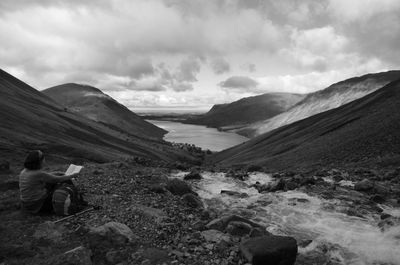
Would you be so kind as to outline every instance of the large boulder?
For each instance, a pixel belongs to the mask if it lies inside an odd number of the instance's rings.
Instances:
[[[193,192],[192,191],[192,190],[189,184],[188,185],[185,181],[175,178],[168,180],[166,185],[166,189],[169,190],[172,194],[181,196],[185,194]]]
[[[88,235],[88,242],[91,249],[106,248],[104,249],[118,247],[135,241],[135,236],[130,228],[126,225],[121,223],[115,222],[110,222],[101,226],[90,229]]]
[[[367,179],[363,179],[362,181],[355,183],[354,188],[357,191],[371,191],[374,187],[374,183],[371,181]]]
[[[186,204],[193,208],[202,208],[204,207],[203,203],[200,198],[192,193],[188,193],[182,196],[182,200],[186,202]]]
[[[240,250],[243,256],[250,262],[254,265],[291,265],[295,264],[298,249],[296,240],[292,237],[278,236],[265,236],[261,237],[255,237],[243,242],[240,246]]]

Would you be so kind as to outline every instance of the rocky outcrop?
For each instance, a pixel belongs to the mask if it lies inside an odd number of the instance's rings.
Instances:
[[[250,262],[254,265],[292,265],[295,263],[298,249],[296,240],[292,237],[278,236],[264,236],[262,237],[258,237],[252,238],[243,242],[240,246],[240,250],[243,256]]]

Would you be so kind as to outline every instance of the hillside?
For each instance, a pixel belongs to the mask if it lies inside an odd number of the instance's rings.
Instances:
[[[0,69],[0,147],[0,156],[8,161],[20,160],[24,158],[27,150],[40,149],[51,155],[51,159],[63,161],[68,160],[87,160],[99,162],[118,160],[133,156],[143,157],[163,161],[173,161],[181,159],[194,160],[189,154],[176,150],[169,144],[161,140],[154,140],[115,130],[110,127],[93,121],[66,110],[53,100],[21,81]]]
[[[118,129],[120,129],[130,134],[148,137],[162,138],[166,131],[157,127],[150,123],[145,121],[140,117],[118,102],[98,89],[90,86],[69,83],[49,88],[42,91],[45,94],[63,106],[67,107],[71,111],[79,114],[95,121],[104,123]]]
[[[400,165],[400,115],[399,111],[400,105],[400,80],[393,82],[378,90],[364,97],[337,108],[313,116],[266,133],[238,146],[223,151],[213,156],[210,162],[225,165],[235,165],[256,164],[275,169],[302,168],[310,168],[316,166],[338,166],[352,164],[374,166]]]
[[[222,127],[226,126],[233,127],[241,126],[258,121],[267,119],[285,111],[305,97],[301,94],[279,93],[268,93],[266,94],[244,98],[234,102],[227,104],[214,105],[209,112],[201,116],[186,120],[187,123],[205,125],[211,127]]]
[[[302,100],[288,110],[278,115],[266,120],[258,122],[237,131],[236,132],[245,136],[252,137],[268,132],[285,125],[340,106],[362,97],[378,89],[391,82],[400,78],[400,71],[389,71],[380,73],[366,75],[345,80],[334,84],[325,89],[309,94]]]

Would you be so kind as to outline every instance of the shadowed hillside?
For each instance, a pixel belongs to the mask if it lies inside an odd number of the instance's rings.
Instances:
[[[400,81],[395,81],[373,93],[335,109],[321,113],[303,120],[293,123],[257,137],[245,143],[218,153],[210,161],[224,165],[232,165],[257,164],[276,169],[301,168],[323,165],[332,165],[337,166],[349,164],[359,164],[384,166],[393,165],[400,165],[400,115],[399,111],[400,105]]]
[[[5,72],[0,69],[0,147],[0,156],[7,160],[23,159],[27,150],[40,149],[51,155],[53,159],[80,159],[101,162],[121,159],[133,156],[143,157],[165,161],[172,161],[182,159],[192,159],[192,157],[182,151],[177,151],[164,141],[141,137],[123,132],[93,121],[66,110],[51,99],[23,82]]]
[[[228,127],[222,129],[231,129],[235,127],[242,127],[243,125],[266,119],[274,116],[285,111],[305,97],[301,94],[279,93],[268,93],[252,97],[244,98],[229,104],[214,105],[209,112],[199,117],[192,118],[185,121],[188,123],[204,125],[211,127]]]
[[[247,127],[240,129],[237,133],[251,137],[253,137],[291,123],[331,109],[336,108],[375,91],[389,83],[400,78],[400,71],[389,71],[380,73],[366,75],[345,80],[334,84],[325,89],[309,94],[301,101],[288,110],[278,115],[266,120],[258,122]]]
[[[149,137],[162,138],[166,131],[153,125],[145,121],[127,108],[119,103],[109,96],[105,94],[97,88],[89,86],[70,83],[49,88],[43,91],[42,92],[70,110],[95,121],[104,123],[113,126],[130,134]]]

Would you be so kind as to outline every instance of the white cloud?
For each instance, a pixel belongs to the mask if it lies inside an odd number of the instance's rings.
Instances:
[[[210,104],[266,91],[282,91],[301,92],[312,91],[355,74],[361,74],[400,67],[400,0],[327,0],[281,1],[221,0],[213,1],[193,0],[187,1],[163,0],[64,1],[58,0],[28,1],[0,0],[0,66],[37,88],[41,89],[67,82],[86,83],[114,93],[123,92],[136,95],[128,98],[137,104],[168,104],[162,98],[171,98],[171,104]],[[257,84],[226,87],[217,85],[235,76],[249,78]]]

